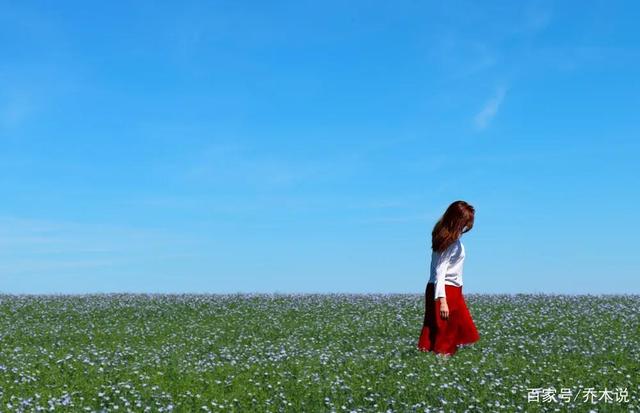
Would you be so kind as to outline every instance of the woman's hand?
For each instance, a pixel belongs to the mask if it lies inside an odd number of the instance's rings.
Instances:
[[[449,316],[449,310],[446,298],[442,297],[441,299],[440,297],[440,314],[442,318],[442,319],[447,320]]]

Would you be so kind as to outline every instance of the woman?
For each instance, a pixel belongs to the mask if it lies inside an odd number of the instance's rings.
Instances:
[[[462,273],[465,254],[465,249],[460,239],[462,234],[469,231],[473,227],[475,210],[472,206],[463,201],[456,201],[451,204],[435,225],[432,234],[432,250],[430,275],[425,294],[425,314],[421,334],[417,346],[419,350],[429,351],[446,356],[454,355],[458,345],[470,344],[479,340],[480,336],[472,319],[462,294]]]

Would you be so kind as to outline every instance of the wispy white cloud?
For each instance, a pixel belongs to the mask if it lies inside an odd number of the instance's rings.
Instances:
[[[11,39],[12,45],[0,68],[0,133],[11,131],[36,122],[39,115],[59,106],[57,101],[66,99],[69,95],[70,89],[80,81],[83,65],[82,60],[74,55],[73,38],[69,36],[67,28],[62,25],[56,14],[51,14],[44,9],[17,2],[4,2],[0,7],[0,38]],[[19,50],[19,55],[14,54]]]
[[[151,256],[156,257],[160,255],[164,257],[179,255],[189,251],[192,246],[187,239],[181,238],[177,234],[157,229],[123,227],[108,225],[26,219],[0,215],[0,273],[7,276],[14,275],[56,275],[58,271],[76,268],[107,268],[125,264],[134,265]]]
[[[298,184],[312,181],[316,182],[327,181],[345,177],[357,172],[365,161],[362,154],[354,152],[331,156],[320,156],[305,159],[293,157],[285,157],[275,153],[270,154],[259,152],[254,148],[239,142],[213,144],[204,149],[187,167],[183,177],[189,180],[204,183],[215,183],[268,188],[289,188]]]
[[[424,223],[431,222],[437,213],[430,210],[429,212],[400,214],[383,216],[375,216],[368,218],[364,218],[356,219],[355,222],[363,224],[373,224],[377,223],[384,224],[397,224],[417,222]]]
[[[504,100],[507,90],[505,86],[500,86],[495,93],[490,99],[486,101],[481,110],[475,115],[474,119],[474,123],[477,129],[482,130],[488,127],[491,122],[497,114]]]
[[[547,28],[551,23],[553,12],[550,4],[544,4],[539,1],[535,1],[527,4],[524,8],[524,21],[522,22],[521,29],[532,32],[538,32]]]
[[[0,102],[0,127],[9,128],[17,127],[33,112],[34,108],[33,101],[28,94],[22,94],[7,98],[4,102]]]

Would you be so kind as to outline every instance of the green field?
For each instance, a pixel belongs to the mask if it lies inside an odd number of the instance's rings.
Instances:
[[[464,295],[481,336],[479,343],[461,349],[449,360],[416,350],[423,314],[424,296],[403,294],[333,295],[134,295],[30,296],[0,295],[0,411],[159,411],[320,412],[537,411],[640,411],[640,295]],[[556,399],[529,401],[533,388],[545,388]],[[570,394],[570,401],[560,400],[561,389]]]

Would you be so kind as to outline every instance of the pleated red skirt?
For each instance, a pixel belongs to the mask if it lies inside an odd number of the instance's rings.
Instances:
[[[449,318],[445,320],[440,315],[440,300],[434,300],[435,290],[434,283],[428,283],[425,294],[425,314],[421,333],[417,346],[419,350],[450,355],[455,354],[459,345],[469,344],[477,342],[480,336],[465,302],[462,292],[462,288],[445,284],[446,299],[449,309]]]

